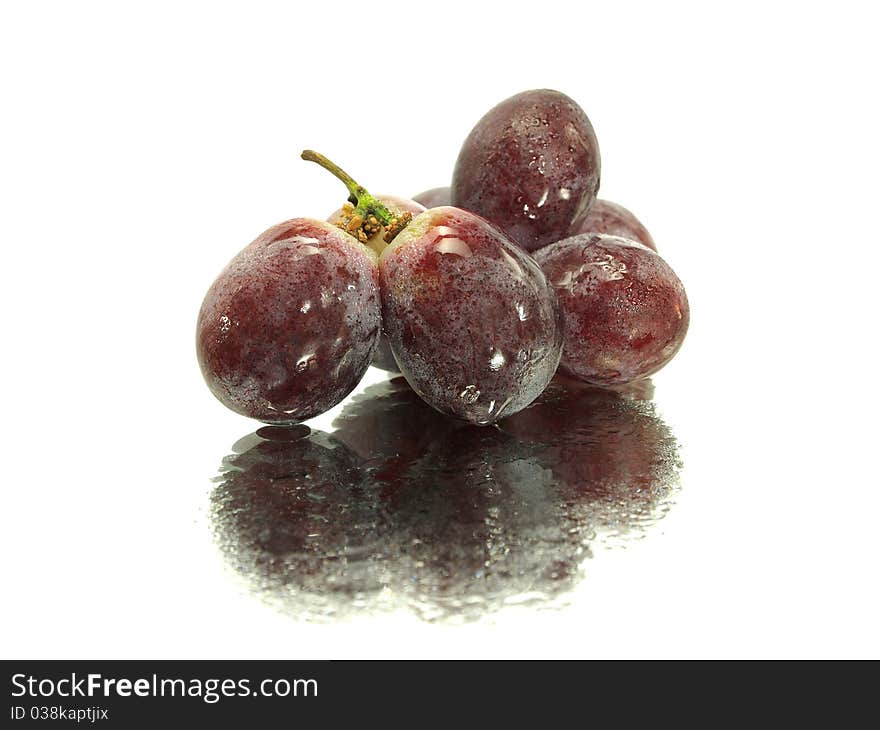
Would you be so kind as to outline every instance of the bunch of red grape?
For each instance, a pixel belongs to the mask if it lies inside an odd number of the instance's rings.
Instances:
[[[595,133],[585,112],[567,96],[552,90],[525,91],[495,106],[474,127],[461,149],[449,188],[437,188],[408,199],[372,195],[324,156],[307,150],[302,156],[321,165],[345,182],[350,199],[326,221],[300,217],[271,227],[235,257],[208,290],[197,321],[197,355],[205,380],[216,397],[235,412],[269,423],[299,423],[332,408],[356,387],[370,364],[401,372],[415,392],[438,411],[478,424],[491,424],[526,407],[540,395],[557,371],[593,385],[619,385],[651,375],[665,365],[680,348],[689,324],[688,302],[681,282],[659,255],[647,230],[627,209],[596,198],[600,179],[600,157]]]

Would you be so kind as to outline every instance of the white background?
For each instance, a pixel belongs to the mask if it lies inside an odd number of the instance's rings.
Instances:
[[[878,200],[877,26],[868,3],[474,3],[4,3],[0,12],[0,189],[3,454],[0,541],[3,562],[0,654],[5,658],[279,657],[878,657],[877,420]],[[603,159],[601,195],[636,211],[688,288],[693,324],[683,351],[655,380],[657,405],[683,445],[683,487],[674,510],[637,545],[590,560],[570,607],[559,611],[511,611],[465,626],[429,625],[406,613],[318,625],[300,623],[267,608],[235,583],[217,555],[204,522],[207,489],[224,453],[256,425],[222,408],[203,385],[194,357],[194,320],[204,291],[227,260],[265,228],[288,217],[328,215],[345,195],[339,183],[297,157],[305,146],[328,153],[373,190],[408,195],[447,182],[461,141],[486,109],[515,92],[536,87],[558,88],[581,102],[596,128]]]

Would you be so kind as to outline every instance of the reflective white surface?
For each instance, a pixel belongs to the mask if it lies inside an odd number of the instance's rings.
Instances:
[[[110,4],[57,5],[47,20],[28,9],[2,10],[0,62],[19,71],[5,79],[2,158],[4,456],[0,518],[4,594],[0,648],[3,658],[849,656],[880,654],[876,532],[878,520],[876,350],[878,114],[868,71],[879,64],[869,25],[854,3],[825,14],[799,9],[800,33],[791,33],[788,12],[749,5],[725,17],[707,8],[609,10],[553,29],[552,52],[519,11],[471,7],[452,46],[493,48],[504,60],[493,80],[445,45],[426,57],[425,30],[371,51],[374,68],[393,69],[393,88],[420,89],[398,105],[386,101],[353,125],[349,69],[321,34],[290,34],[289,27],[339,27],[340,10],[159,8],[146,17]],[[635,211],[687,287],[693,320],[683,350],[654,380],[656,410],[680,444],[681,480],[667,515],[626,546],[596,544],[558,606],[511,606],[465,622],[429,622],[405,606],[314,623],[266,604],[228,564],[212,535],[210,495],[223,458],[258,425],[227,411],[209,395],[194,360],[194,322],[201,298],[222,266],[261,230],[299,214],[323,218],[345,199],[341,185],[296,158],[304,146],[327,152],[370,188],[407,195],[447,182],[460,142],[488,106],[524,88],[557,87],[582,103],[595,126],[603,156],[602,195]],[[328,432],[342,406],[308,424]],[[418,21],[419,10],[401,6],[387,12]],[[590,59],[604,59],[600,72],[588,74]]]

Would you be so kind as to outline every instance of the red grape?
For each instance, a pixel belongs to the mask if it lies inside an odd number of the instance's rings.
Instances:
[[[520,93],[502,102],[488,112],[475,126],[464,143],[455,166],[451,189],[453,205],[479,214],[498,226],[523,247],[531,251],[565,237],[571,228],[584,218],[595,199],[600,180],[600,155],[594,130],[584,111],[569,97],[553,90],[534,90]]]
[[[491,423],[524,407],[540,394],[556,371],[562,343],[555,295],[534,260],[481,217],[456,208],[442,206],[420,214],[400,233],[380,257],[380,277],[385,331],[401,371],[415,391],[438,410],[480,424]]]
[[[375,254],[351,236],[326,222],[299,217],[270,228],[236,256],[213,283],[203,302],[197,323],[197,357],[210,391],[225,405],[240,414],[271,423],[289,423],[302,421],[324,412],[342,400],[357,385],[369,365],[382,327]]]
[[[680,349],[689,325],[689,305],[683,286],[673,271],[657,253],[638,243],[622,238],[597,234],[581,234],[556,243],[535,252],[535,257],[557,293],[564,320],[564,347],[559,370],[580,380],[601,385],[623,384],[652,374],[664,366]]]
[[[569,236],[585,233],[597,233],[616,236],[635,241],[642,244],[655,251],[658,250],[650,234],[643,224],[627,209],[615,203],[605,200],[597,199],[591,208],[586,218],[578,224],[572,227]]]

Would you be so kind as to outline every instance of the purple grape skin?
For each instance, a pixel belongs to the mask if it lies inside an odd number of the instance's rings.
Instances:
[[[400,370],[413,389],[436,410],[479,424],[490,424],[527,406],[542,392],[556,370],[561,350],[560,316],[554,293],[534,260],[487,221],[474,214],[451,207],[439,207],[418,215],[380,256],[380,280],[384,326]]]
[[[298,217],[268,229],[231,261],[211,286],[203,302],[197,324],[197,356],[204,377],[212,393],[234,412],[269,423],[296,423],[321,414],[341,401],[359,382],[369,365],[382,327],[375,254],[351,236],[326,222]]]
[[[451,205],[451,187],[437,187],[422,192],[417,195],[413,196],[413,200],[423,205],[426,209]]]
[[[640,243],[657,252],[656,245],[652,237],[644,225],[627,209],[622,206],[607,200],[597,199],[591,208],[586,218],[577,225],[572,227],[569,237],[583,233],[597,233],[621,237]]]
[[[477,123],[463,144],[455,166],[451,189],[453,205],[479,214],[498,226],[529,252],[561,239],[586,216],[599,188],[601,163],[597,139],[588,117],[574,101],[560,92],[545,89],[522,92],[498,104]]]
[[[651,375],[668,363],[681,347],[689,325],[689,305],[683,285],[674,272],[657,253],[639,243],[623,238],[598,234],[579,234],[536,251],[534,256],[557,293],[564,320],[564,347],[559,371],[580,380],[597,385],[620,385]]]

